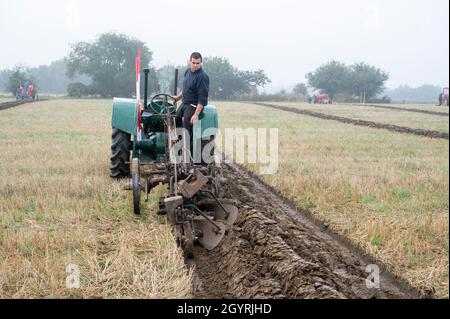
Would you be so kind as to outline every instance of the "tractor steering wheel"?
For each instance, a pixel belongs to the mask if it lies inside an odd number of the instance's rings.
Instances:
[[[155,113],[156,114],[161,114],[172,113],[175,109],[175,105],[176,101],[175,100],[171,95],[165,94],[158,94],[154,96],[153,97],[150,102],[150,107]],[[162,102],[159,110],[154,108],[154,103],[156,104],[157,100]],[[169,99],[173,101],[172,105],[171,106],[168,102],[168,98]]]

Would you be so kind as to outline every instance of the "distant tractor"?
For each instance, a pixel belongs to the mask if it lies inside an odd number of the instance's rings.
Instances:
[[[311,97],[309,99],[309,103],[312,104],[331,104],[331,100],[328,94],[322,93],[317,95],[315,94]]]
[[[18,101],[35,100],[38,98],[37,91],[32,82],[28,80],[26,80],[21,82],[20,81],[19,86],[16,95],[16,100]]]
[[[318,104],[331,104],[330,98],[329,98],[328,94],[320,94],[318,97]]]

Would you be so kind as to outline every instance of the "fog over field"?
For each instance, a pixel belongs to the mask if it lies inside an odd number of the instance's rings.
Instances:
[[[67,55],[71,43],[94,40],[97,35],[109,31],[122,32],[143,40],[154,53],[154,66],[160,67],[168,63],[184,64],[192,51],[200,51],[206,56],[224,56],[240,69],[264,69],[272,82],[265,89],[272,91],[290,87],[304,80],[304,75],[327,61],[335,59],[349,64],[362,61],[380,67],[391,75],[386,87],[393,88],[403,84],[418,86],[428,83],[443,87],[448,85],[449,68],[449,3],[445,0],[403,0],[389,1],[385,0],[299,1],[282,0],[278,1],[201,1],[191,2],[178,0],[172,1],[90,1],[84,0],[44,1],[19,0],[0,2],[0,35],[3,45],[0,51],[0,69],[10,68],[19,63],[29,66],[36,66],[49,63]]]
[[[253,311],[278,299],[388,299],[449,298],[449,0],[318,0],[314,1],[160,0],[147,1],[83,0],[0,0],[0,285],[0,306],[3,299],[154,299],[164,313],[195,314],[220,312],[206,303],[213,299],[221,300],[222,307],[237,316],[259,314]],[[260,314],[280,317],[274,309]],[[158,299],[177,299],[172,303],[161,303]],[[239,303],[236,299],[267,301]],[[296,309],[288,313],[305,310],[299,302]],[[190,299],[203,299],[193,307]]]

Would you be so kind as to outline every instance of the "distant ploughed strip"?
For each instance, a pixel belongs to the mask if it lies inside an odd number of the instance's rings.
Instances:
[[[396,107],[383,105],[369,104],[357,104],[357,106],[370,107],[374,108],[389,109],[393,110],[410,112],[415,113],[429,114],[432,115],[444,116],[448,117],[450,113],[434,111],[417,109]]]
[[[30,103],[38,101],[45,101],[45,99],[41,99],[39,100],[21,101],[12,101],[8,102],[0,103],[0,111],[4,110],[21,105],[26,103]]]
[[[339,116],[323,114],[323,113],[300,109],[299,108],[276,105],[272,104],[262,103],[254,103],[254,104],[273,108],[278,109],[284,111],[310,116],[322,119],[329,120],[337,121],[343,123],[380,129],[384,129],[395,132],[405,133],[432,138],[450,139],[448,133],[430,130],[419,129],[389,124],[379,123],[370,121],[353,119]]]

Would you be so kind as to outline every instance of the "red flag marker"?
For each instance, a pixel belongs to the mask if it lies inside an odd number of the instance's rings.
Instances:
[[[141,113],[140,92],[140,79],[141,59],[141,50],[139,47],[138,51],[138,55],[136,59],[136,91],[137,107],[138,111],[137,122],[137,139],[139,142],[142,138],[141,133]]]

